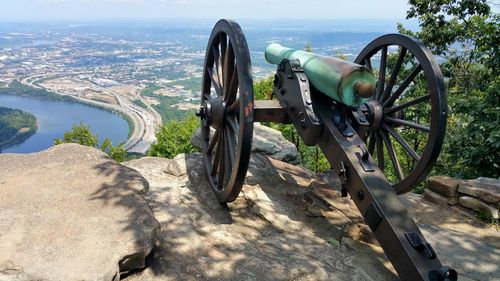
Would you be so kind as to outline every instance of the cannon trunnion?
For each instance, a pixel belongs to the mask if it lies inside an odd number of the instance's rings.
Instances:
[[[447,111],[445,90],[441,72],[431,52],[416,39],[398,34],[385,35],[376,39],[365,48],[353,63],[286,48],[272,43],[266,50],[266,60],[277,65],[272,100],[254,100],[250,56],[244,35],[238,23],[221,19],[212,31],[207,48],[203,78],[201,106],[196,115],[200,116],[206,174],[211,187],[220,203],[228,203],[236,199],[242,187],[250,161],[253,122],[269,122],[292,123],[306,145],[318,145],[341,180],[343,196],[350,195],[402,280],[458,280],[456,271],[442,265],[432,247],[426,240],[399,200],[396,195],[410,191],[426,177],[437,159],[444,139]]]

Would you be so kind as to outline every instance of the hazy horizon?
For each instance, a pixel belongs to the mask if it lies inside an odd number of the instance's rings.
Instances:
[[[240,20],[256,19],[269,20],[332,20],[361,19],[404,20],[409,5],[404,1],[392,0],[375,1],[365,0],[358,1],[354,4],[347,1],[335,2],[327,0],[311,0],[307,2],[296,0],[290,0],[286,2],[274,0],[134,0],[18,0],[4,2],[0,11],[0,21],[5,22],[70,22],[86,21],[140,21],[149,20],[156,21],[182,19],[205,19],[232,18]]]

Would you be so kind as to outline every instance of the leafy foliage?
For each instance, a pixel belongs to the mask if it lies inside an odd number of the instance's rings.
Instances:
[[[75,99],[69,96],[64,96],[42,89],[32,87],[25,85],[18,81],[16,79],[10,83],[8,87],[0,88],[0,94],[5,94],[22,96],[26,96],[38,99],[48,100],[61,101],[75,101]]]
[[[81,124],[73,126],[71,131],[66,131],[64,134],[63,139],[58,139],[60,138],[55,139],[54,144],[56,145],[64,143],[75,143],[86,146],[93,147],[98,147],[98,136],[93,134],[90,130],[89,126],[82,123]]]
[[[267,126],[280,131],[285,138],[296,146],[298,152],[301,158],[301,165],[307,169],[316,172],[322,172],[330,168],[330,166],[326,158],[318,146],[308,147],[299,136],[297,131],[293,125],[289,124],[267,123],[263,123],[263,125]],[[271,99],[273,96],[273,85],[274,77],[270,77],[254,83],[254,99]],[[309,48],[311,48],[309,44]]]
[[[98,136],[92,133],[89,126],[82,123],[78,125],[74,125],[70,131],[66,131],[62,139],[58,138],[54,140],[54,145],[57,145],[65,143],[75,143],[86,146],[97,148],[99,148],[99,143]],[[105,138],[100,148],[101,150],[109,155],[113,159],[118,162],[124,161],[127,154],[126,150],[122,148],[122,143],[117,146],[113,146],[112,142],[109,138]]]
[[[270,77],[265,79],[264,79],[254,83],[254,100],[270,99],[272,98],[274,77]]]
[[[37,128],[37,121],[35,116],[27,112],[22,111],[18,109],[14,109],[2,107],[0,107],[0,148],[9,146],[23,141],[33,134]]]
[[[411,7],[407,14],[407,18],[419,19],[421,31],[417,32],[412,32],[399,25],[400,32],[414,36],[420,39],[436,54],[444,58],[445,62],[441,65],[448,89],[449,116],[447,137],[436,171],[441,174],[463,177],[475,177],[479,176],[500,177],[500,100],[499,85],[500,81],[498,69],[500,62],[498,38],[500,38],[500,18],[498,14],[492,13],[487,0],[443,0],[439,1],[423,0],[410,0]]]
[[[190,139],[195,130],[199,127],[199,121],[193,114],[181,120],[172,120],[159,128],[156,134],[157,142],[151,146],[149,153],[150,156],[157,156],[161,157],[172,158],[181,153],[191,153],[197,151],[190,142]]]

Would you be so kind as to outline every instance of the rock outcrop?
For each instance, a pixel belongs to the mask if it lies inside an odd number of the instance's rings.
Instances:
[[[359,223],[362,219],[350,201],[328,188],[326,182],[317,178],[312,174],[298,167],[257,154],[253,154],[246,184],[238,199],[225,207],[218,203],[206,181],[202,167],[202,158],[200,154],[178,155],[175,159],[144,158],[123,163],[143,174],[150,183],[150,191],[145,195],[161,225],[160,243],[148,267],[142,272],[130,276],[125,280],[398,280],[380,248],[352,238],[361,236],[356,231],[350,236],[345,234],[347,225]],[[325,191],[335,202],[335,208],[316,196]],[[315,209],[316,214],[307,211]]]
[[[252,152],[253,152],[268,156],[274,159],[294,164],[298,164],[300,161],[300,157],[295,146],[284,138],[280,131],[264,126],[259,123],[254,123],[254,130],[252,142]],[[191,143],[201,151],[201,133],[200,129],[197,129],[191,139]]]
[[[224,207],[218,203],[205,180],[203,172],[201,154],[178,155],[173,160],[157,158],[144,158],[123,163],[141,172],[150,183],[150,191],[145,195],[161,225],[160,242],[146,269],[128,277],[128,281],[153,280],[398,280],[397,275],[351,200],[339,196],[339,180],[332,174],[315,175],[299,167],[257,154],[253,154],[245,185],[236,201]],[[500,233],[493,228],[484,226],[446,206],[441,206],[424,201],[421,195],[407,194],[400,197],[403,203],[437,253],[443,263],[456,269],[462,280],[500,280]]]
[[[243,189],[236,201],[226,205],[219,204],[205,179],[201,154],[181,154],[172,159],[148,157],[117,164],[100,151],[75,145],[60,145],[40,153],[24,155],[0,154],[0,280],[116,280],[120,278],[130,281],[187,280],[398,280],[396,273],[351,200],[340,196],[338,178],[331,173],[313,174],[297,166],[254,153]],[[472,217],[463,215],[446,201],[441,205],[430,203],[417,194],[406,194],[399,197],[443,263],[456,269],[462,280],[500,280],[500,232],[494,228],[480,224]],[[446,184],[438,190],[452,190],[446,194],[460,194],[458,185]]]
[[[121,274],[145,266],[145,258],[154,248],[159,230],[159,224],[142,196],[148,189],[148,182],[136,171],[116,163],[99,150],[73,144],[56,146],[39,153],[21,155],[13,154],[0,154],[0,280],[119,280]]]
[[[432,202],[443,205],[459,205],[471,211],[478,211],[493,219],[499,219],[500,213],[500,180],[480,177],[472,180],[464,180],[441,176],[436,176],[430,178],[426,189],[424,193],[425,198]]]

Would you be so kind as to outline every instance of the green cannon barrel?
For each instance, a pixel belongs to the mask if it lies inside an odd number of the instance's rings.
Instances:
[[[278,65],[285,59],[292,61],[297,61],[314,87],[326,95],[337,101],[349,106],[355,107],[364,102],[375,93],[376,82],[372,72],[363,66],[339,59],[331,57],[321,56],[308,52],[284,47],[276,43],[272,43],[265,49],[265,58],[270,63]]]

